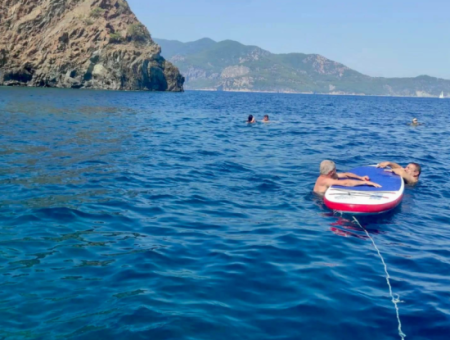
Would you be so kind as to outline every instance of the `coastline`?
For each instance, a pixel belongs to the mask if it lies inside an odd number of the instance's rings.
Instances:
[[[289,94],[296,95],[294,94],[309,95],[332,96],[345,96],[368,97],[377,97],[400,98],[410,98],[433,99],[449,99],[450,97],[439,98],[439,96],[416,96],[394,95],[373,95],[353,93],[332,92],[328,93],[324,93],[285,91],[273,91],[243,90],[225,90],[207,89],[209,88],[201,89],[196,89],[184,88],[184,91],[178,92],[171,92],[174,93],[193,92],[197,91],[202,92],[219,92],[242,93],[255,93],[278,94]],[[165,91],[132,90],[128,90],[88,88],[81,88],[79,89],[60,87],[32,86],[26,85],[16,85],[12,86],[4,85],[0,85],[0,89],[5,88],[25,88],[48,89],[74,90],[79,91],[99,91],[122,92],[138,92],[161,93]]]
[[[370,97],[384,97],[407,98],[415,98],[442,99],[438,96],[426,95],[417,96],[395,95],[375,95],[360,93],[331,92],[323,93],[314,92],[308,91],[310,92],[285,91],[266,91],[258,90],[240,89],[242,90],[237,89],[229,90],[231,89],[222,90],[218,91],[217,89],[204,88],[200,89],[191,89],[185,87],[184,91],[190,91],[213,92],[221,92],[244,93],[259,93],[282,94],[295,94],[312,95],[347,96]],[[443,99],[447,99],[449,97],[444,97]]]

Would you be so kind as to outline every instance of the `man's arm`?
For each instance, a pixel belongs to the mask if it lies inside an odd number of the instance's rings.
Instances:
[[[403,167],[398,164],[393,162],[386,161],[388,162],[383,162],[378,164],[377,167],[382,168],[390,167],[392,169],[396,169],[401,168]]]
[[[371,179],[367,176],[359,176],[355,174],[347,172],[345,173],[339,173],[337,174],[338,178],[352,178],[357,179],[363,181],[368,181]]]
[[[368,181],[351,180],[351,179],[344,180],[328,179],[326,183],[328,187],[334,185],[346,186],[351,187],[365,185],[367,185],[379,188],[381,187],[379,184]]]
[[[402,168],[395,168],[391,170],[394,173],[400,176],[409,184],[413,184],[417,183],[417,179],[410,175]]]

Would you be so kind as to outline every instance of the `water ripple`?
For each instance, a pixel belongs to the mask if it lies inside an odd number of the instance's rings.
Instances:
[[[447,339],[450,331],[450,260],[448,223],[450,203],[448,127],[450,102],[432,99],[191,92],[179,94],[0,88],[0,333],[2,339],[40,338],[189,339],[398,339],[396,320],[386,285],[383,269],[368,237],[349,216],[334,216],[311,191],[321,159],[334,159],[341,170],[391,159],[403,164],[414,160],[424,165],[419,186],[407,189],[402,205],[390,214],[360,220],[378,245],[388,265],[394,291],[401,296],[400,312],[405,334],[413,339]],[[246,125],[246,115],[271,115],[271,124]],[[415,129],[407,125],[414,115],[426,124]]]

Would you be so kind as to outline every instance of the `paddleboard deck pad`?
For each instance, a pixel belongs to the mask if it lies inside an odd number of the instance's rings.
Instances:
[[[403,197],[404,187],[404,183],[401,177],[391,172],[385,171],[385,169],[378,168],[371,166],[364,166],[349,170],[348,172],[361,176],[368,176],[371,182],[379,183],[382,188],[377,188],[365,185],[354,187],[350,187],[335,185],[331,186],[326,192],[324,198],[324,202],[327,207],[335,211],[339,212],[357,214],[377,214],[386,212],[391,210],[401,203]]]

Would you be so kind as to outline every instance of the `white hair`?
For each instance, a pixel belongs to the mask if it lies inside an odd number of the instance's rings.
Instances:
[[[323,175],[327,175],[331,172],[336,169],[335,163],[333,161],[329,160],[325,160],[321,162],[320,167],[320,174]]]

